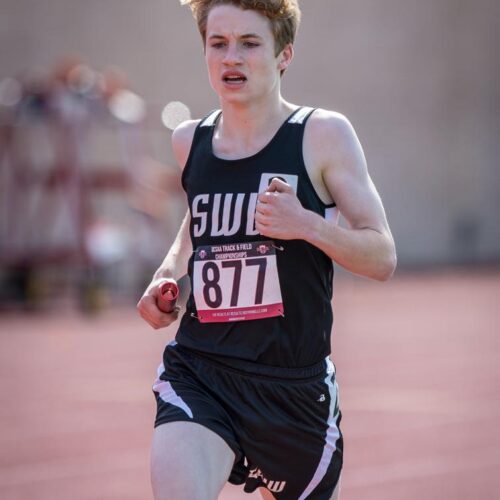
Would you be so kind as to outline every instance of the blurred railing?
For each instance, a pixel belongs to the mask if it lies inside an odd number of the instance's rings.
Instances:
[[[40,307],[50,302],[65,300],[76,301],[86,310],[96,310],[112,300],[132,299],[137,296],[164,252],[180,218],[179,177],[177,170],[154,158],[148,139],[148,108],[143,99],[129,89],[124,76],[115,69],[100,73],[78,61],[66,61],[49,76],[32,76],[23,81],[9,78],[0,83],[0,307],[20,306]]]

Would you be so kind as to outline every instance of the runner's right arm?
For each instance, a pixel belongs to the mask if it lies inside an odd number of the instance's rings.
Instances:
[[[188,212],[184,218],[175,240],[162,263],[155,273],[151,282],[146,289],[137,306],[139,313],[143,319],[156,329],[168,326],[177,319],[180,309],[177,305],[171,313],[164,313],[158,308],[157,301],[160,291],[161,285],[167,281],[176,282],[186,274],[187,267],[189,258],[192,252],[192,247],[189,234],[189,228],[190,216]]]
[[[158,308],[157,303],[161,285],[167,281],[176,282],[186,274],[189,259],[193,251],[189,233],[190,215],[188,210],[175,239],[164,260],[155,273],[151,282],[146,289],[137,306],[139,313],[143,319],[156,329],[168,326],[177,319],[180,309],[179,305],[170,313],[164,313]],[[172,136],[172,144],[174,153],[180,166],[184,168],[188,157],[198,120],[190,120],[178,126]]]

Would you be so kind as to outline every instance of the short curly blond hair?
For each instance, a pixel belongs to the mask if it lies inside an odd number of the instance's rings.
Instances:
[[[207,21],[210,10],[216,5],[227,4],[234,5],[244,10],[254,10],[260,13],[269,19],[275,42],[275,50],[277,55],[284,49],[287,44],[294,42],[296,34],[300,21],[301,14],[297,0],[180,0],[181,4],[189,6],[197,22],[204,45],[206,41],[206,33]]]

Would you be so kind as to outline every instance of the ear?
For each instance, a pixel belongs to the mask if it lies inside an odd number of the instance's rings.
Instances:
[[[278,57],[279,62],[278,64],[278,68],[280,71],[284,71],[290,64],[292,60],[294,55],[294,51],[292,43],[288,43],[284,48]]]

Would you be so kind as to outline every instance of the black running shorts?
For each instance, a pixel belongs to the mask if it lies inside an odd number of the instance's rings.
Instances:
[[[235,484],[244,484],[244,490],[249,493],[260,487],[266,487],[278,500],[300,500],[304,499],[329,500],[339,479],[343,455],[343,441],[339,426],[341,415],[338,404],[338,393],[333,363],[328,359],[313,366],[301,369],[288,369],[249,364],[242,369],[237,369],[173,342],[165,348],[164,359],[153,387],[157,403],[155,427],[168,422],[181,421],[195,422],[211,430],[223,438],[236,455],[235,462],[229,481]]]

